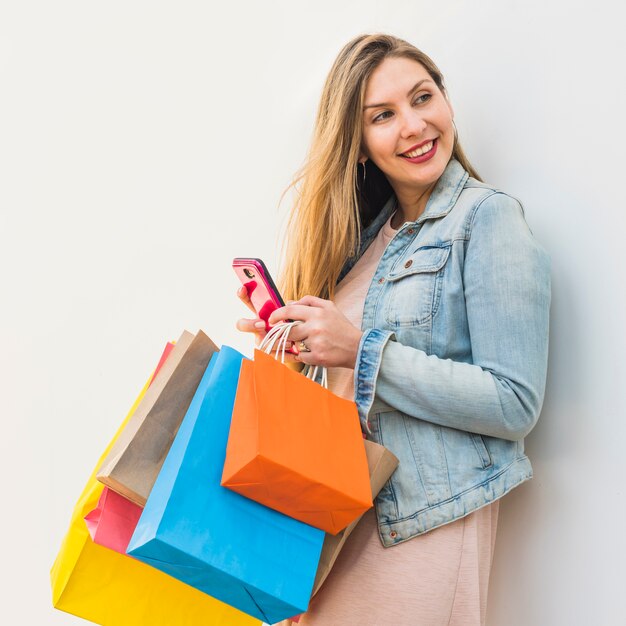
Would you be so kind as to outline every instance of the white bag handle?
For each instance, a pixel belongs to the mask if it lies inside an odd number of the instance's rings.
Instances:
[[[278,361],[278,353],[281,352],[281,363],[285,363],[285,353],[287,341],[289,340],[289,334],[292,328],[297,325],[302,323],[300,320],[289,322],[280,322],[271,328],[259,345],[259,349],[269,355],[276,344],[276,358]],[[306,365],[302,373],[309,379],[315,381],[317,376],[319,366]],[[327,368],[322,366],[322,376],[321,383],[324,388],[328,388]]]

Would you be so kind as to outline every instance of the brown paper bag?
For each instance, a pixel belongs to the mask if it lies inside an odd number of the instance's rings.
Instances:
[[[211,357],[219,349],[208,336],[200,330],[196,336],[184,331],[130,420],[97,472],[97,479],[121,495],[143,507],[154,483]]]
[[[364,439],[372,492],[372,498],[375,498],[397,467],[399,462],[396,456],[383,446]],[[331,570],[348,537],[360,520],[361,516],[342,531],[335,535],[326,533],[311,596],[312,597],[318,592]],[[298,622],[288,619],[278,623],[274,626],[292,626]]]
[[[374,442],[364,440],[365,445],[372,492],[372,498],[375,498],[397,467],[399,463],[398,459],[386,448]],[[326,534],[314,583],[312,597],[318,591],[328,575],[349,535],[354,529],[361,517],[354,521],[348,527],[336,535]]]

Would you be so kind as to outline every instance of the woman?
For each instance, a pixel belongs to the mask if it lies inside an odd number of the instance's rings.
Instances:
[[[295,301],[271,314],[270,325],[288,319],[301,320],[289,335],[300,349],[296,361],[329,367],[330,389],[356,402],[365,434],[390,449],[400,460],[399,467],[348,540],[333,570],[300,622],[301,626],[484,624],[488,582],[495,537],[499,498],[533,474],[522,441],[536,423],[542,404],[546,377],[550,294],[549,258],[531,235],[518,200],[482,182],[461,149],[441,72],[426,55],[398,37],[376,34],[356,37],[340,51],[324,86],[308,161],[293,184],[301,183],[290,223],[282,292]],[[240,330],[262,333],[260,320],[239,320]]]

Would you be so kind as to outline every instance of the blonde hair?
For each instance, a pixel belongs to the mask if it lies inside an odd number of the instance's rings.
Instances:
[[[439,69],[427,55],[406,41],[387,34],[359,35],[345,45],[335,60],[324,84],[316,117],[312,140],[305,163],[296,173],[281,197],[292,187],[296,196],[287,226],[285,251],[280,283],[282,293],[288,300],[295,300],[309,294],[332,299],[337,280],[346,260],[357,253],[360,239],[360,230],[373,220],[393,191],[386,178],[370,158],[367,162],[365,184],[357,172],[362,136],[362,112],[367,82],[373,71],[384,59],[403,57],[415,60],[423,66],[441,91],[446,96],[443,77]],[[452,156],[475,178],[480,179],[455,138]]]

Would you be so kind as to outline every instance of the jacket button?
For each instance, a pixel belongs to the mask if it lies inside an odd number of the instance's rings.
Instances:
[[[411,259],[407,261],[404,266],[405,268],[409,268],[411,266],[413,261]]]
[[[393,539],[395,539],[397,535],[397,532],[395,531],[391,531],[390,533],[390,537]]]
[[[385,282],[385,278],[383,277],[381,277],[378,282],[380,284],[384,283]]]
[[[407,231],[407,235],[408,233],[409,235],[414,233],[414,229],[413,228],[409,228]]]

